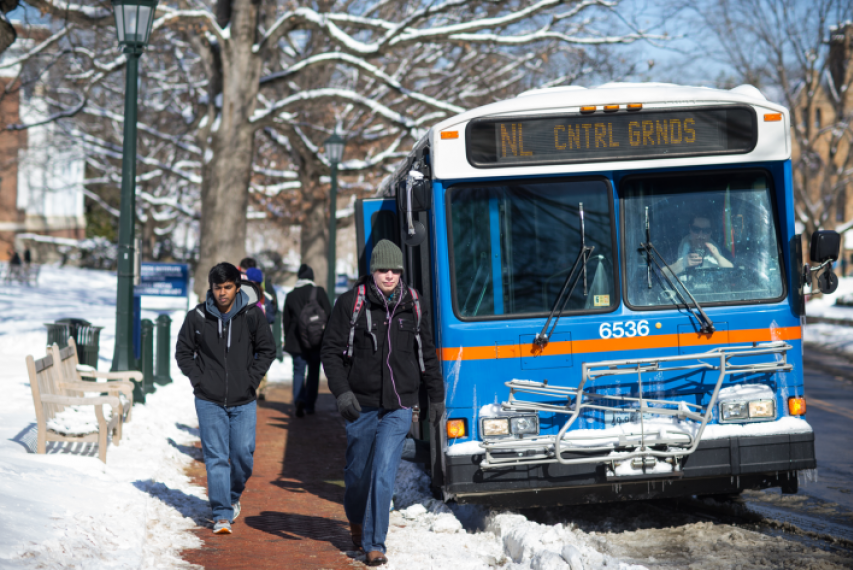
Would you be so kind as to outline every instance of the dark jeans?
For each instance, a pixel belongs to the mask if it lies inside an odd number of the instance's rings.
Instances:
[[[396,473],[400,462],[405,439],[412,422],[412,411],[403,409],[391,411],[380,408],[363,406],[360,417],[355,422],[348,422],[346,427],[347,439],[344,507],[349,523],[363,524],[363,536],[362,545],[365,552],[377,551],[386,552],[385,541],[389,525],[389,512],[394,489]]]
[[[255,402],[239,406],[223,406],[196,397],[195,402],[199,424],[200,434],[208,481],[208,494],[214,521],[225,519],[231,521],[233,517],[232,504],[238,502],[253,469],[253,455],[255,448],[256,414],[257,406]]]
[[[292,355],[293,363],[293,389],[294,403],[302,403],[306,411],[313,412],[318,393],[321,360],[320,351],[315,352],[304,352],[300,355]]]

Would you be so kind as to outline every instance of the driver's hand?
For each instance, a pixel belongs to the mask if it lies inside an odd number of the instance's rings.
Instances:
[[[717,247],[711,243],[706,241],[705,246],[713,257],[718,258],[720,257],[720,253]]]
[[[703,264],[703,259],[701,255],[697,253],[689,253],[687,256],[688,267],[694,267]]]

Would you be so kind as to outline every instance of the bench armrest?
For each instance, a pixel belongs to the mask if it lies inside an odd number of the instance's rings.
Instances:
[[[132,393],[133,389],[133,385],[129,382],[123,381],[110,382],[106,383],[79,381],[63,381],[59,383],[60,387],[64,389],[85,392],[113,392]]]
[[[82,390],[91,392],[100,391],[107,391],[115,389],[122,391],[129,390],[131,391],[135,388],[133,382],[126,380],[116,380],[105,382],[101,382],[77,380],[73,380],[67,381],[63,380],[62,384],[74,384],[74,386],[64,386],[77,390]],[[88,386],[84,390],[83,386]]]
[[[69,406],[72,405],[109,405],[116,411],[121,406],[119,399],[115,396],[82,397],[72,396],[67,396],[51,394],[44,394],[40,396],[41,403],[49,403]]]
[[[143,376],[142,372],[138,371],[106,372],[99,371],[86,368],[82,368],[78,367],[78,372],[82,377],[103,378],[109,380],[131,380],[139,382],[143,381]]]

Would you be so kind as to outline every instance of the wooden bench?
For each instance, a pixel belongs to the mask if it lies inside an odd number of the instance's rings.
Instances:
[[[67,346],[61,349],[55,344],[48,350],[57,350],[65,378],[69,380],[82,381],[86,378],[105,379],[110,387],[116,387],[120,393],[126,397],[127,403],[123,412],[124,421],[129,422],[131,418],[131,412],[133,404],[133,394],[134,386],[132,382],[143,383],[143,374],[139,371],[104,372],[79,364],[79,360],[76,343],[73,337],[69,336],[67,340]],[[53,357],[56,358],[56,352]]]
[[[106,452],[110,434],[113,434],[113,443],[119,445],[122,416],[122,407],[118,394],[119,387],[107,389],[109,396],[90,396],[80,395],[88,392],[103,391],[102,385],[89,382],[66,380],[57,359],[51,353],[43,358],[36,360],[29,354],[26,359],[38,425],[37,452],[42,454],[46,453],[46,441],[75,442],[97,442],[99,447],[99,458],[106,464]],[[47,424],[70,406],[93,406],[98,428],[87,433],[73,435],[50,429]],[[108,422],[103,411],[104,404],[110,406],[112,411],[111,417]]]

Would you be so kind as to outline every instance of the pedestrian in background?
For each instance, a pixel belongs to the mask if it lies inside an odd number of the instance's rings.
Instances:
[[[240,287],[241,275],[237,267],[229,263],[220,263],[209,271],[209,289],[206,300],[188,313],[179,333],[175,356],[181,371],[189,378],[194,390],[202,446],[208,481],[208,493],[213,517],[215,534],[232,534],[231,524],[240,515],[240,498],[252,473],[255,444],[257,388],[276,355],[272,335],[263,313]]]
[[[262,271],[256,267],[250,267],[244,272],[247,280],[257,285],[260,291],[259,301],[256,304],[264,313],[271,330],[274,331],[275,313],[277,309],[267,294],[264,285],[264,276]],[[267,384],[267,376],[265,375],[257,389],[257,395],[259,400],[265,400],[265,392]],[[277,353],[279,340],[274,338],[274,345]]]
[[[421,380],[426,384],[429,401],[429,420],[437,426],[444,416],[444,385],[431,333],[430,317],[415,290],[405,285],[403,278],[403,257],[400,248],[388,240],[381,240],[373,250],[370,262],[371,275],[365,276],[336,302],[323,342],[322,359],[330,390],[336,398],[339,411],[346,420],[347,440],[344,507],[350,524],[353,543],[366,552],[366,565],[377,566],[387,562],[385,541],[389,524],[389,513],[397,470],[403,450],[405,439],[413,420],[413,410],[417,405]]]
[[[298,271],[296,284],[286,297],[283,310],[284,350],[291,355],[293,362],[293,396],[296,417],[303,417],[305,413],[313,414],[318,393],[321,358],[321,344],[315,342],[317,337],[305,329],[311,326],[321,326],[324,330],[331,311],[331,307],[324,288],[316,286],[313,281],[314,277],[313,269],[303,262]]]

